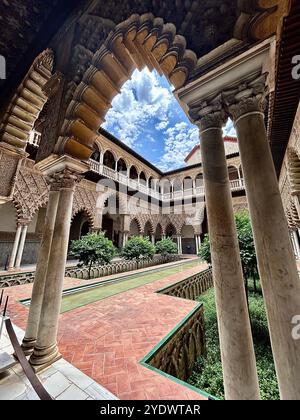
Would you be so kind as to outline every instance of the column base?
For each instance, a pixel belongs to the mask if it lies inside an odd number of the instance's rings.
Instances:
[[[21,347],[26,357],[27,356],[31,356],[32,352],[33,353],[36,342],[36,339],[29,339],[25,337],[24,337],[22,342]]]
[[[60,354],[56,343],[55,344],[49,347],[39,348],[40,347],[35,347],[33,352],[29,360],[29,362],[34,370],[35,372],[39,372],[45,369],[50,366],[57,361],[62,358],[62,355]]]

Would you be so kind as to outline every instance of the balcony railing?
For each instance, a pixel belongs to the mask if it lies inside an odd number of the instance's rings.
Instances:
[[[90,162],[90,169],[97,174],[102,175],[108,178],[118,182],[129,188],[133,190],[138,191],[162,201],[168,201],[192,198],[195,197],[204,197],[205,193],[204,186],[200,186],[193,188],[168,192],[164,193],[160,193],[138,181],[130,178],[123,173],[118,172],[102,164],[91,159]],[[244,179],[238,179],[230,181],[231,191],[237,191],[244,190]]]

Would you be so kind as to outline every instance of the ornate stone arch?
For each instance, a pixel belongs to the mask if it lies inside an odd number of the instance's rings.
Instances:
[[[62,129],[62,134],[56,146],[56,152],[60,154],[67,153],[77,158],[88,159],[92,152],[93,146],[98,136],[98,129],[104,121],[106,113],[110,109],[113,98],[119,93],[122,86],[130,77],[135,69],[140,70],[146,66],[151,70],[156,69],[160,74],[164,74],[175,88],[179,88],[184,85],[197,62],[197,56],[191,51],[186,49],[186,42],[183,36],[177,35],[175,26],[169,23],[165,24],[162,18],[155,18],[152,14],[148,13],[143,15],[133,15],[128,19],[115,27],[106,40],[90,59],[90,65],[76,89],[67,110],[65,119]]]
[[[142,226],[143,230],[144,233],[147,225],[151,226],[150,227],[150,230],[151,234],[154,234],[155,232],[153,221],[152,222],[151,218],[147,218],[149,219],[146,219],[146,221],[144,221]]]
[[[49,188],[46,180],[42,173],[33,168],[24,166],[19,170],[15,184],[13,196],[13,202],[17,210],[18,217],[18,221],[25,221],[31,222],[34,216],[39,209],[46,206],[49,198]]]
[[[90,209],[85,206],[81,207],[73,207],[71,222],[72,223],[74,219],[79,213],[83,213],[88,219],[91,228],[92,230],[95,226],[95,221],[94,214]]]
[[[193,224],[189,223],[187,219],[186,219],[183,223],[179,231],[179,234],[182,235],[182,232],[185,226],[191,226],[194,232],[194,234],[198,233],[196,232],[197,230]]]
[[[24,150],[31,131],[48,98],[47,93],[51,93],[51,87],[49,92],[46,88],[47,84],[52,76],[54,61],[53,50],[47,49],[38,56],[34,61],[27,74],[18,88],[4,114],[0,128],[0,140]]]
[[[142,234],[143,232],[142,224],[140,218],[138,216],[132,215],[130,218],[130,223],[129,227],[131,227],[131,224],[135,221],[137,224],[139,230],[139,234]]]
[[[77,187],[74,194],[73,206],[72,213],[72,218],[81,211],[85,211],[88,216],[91,220],[92,227],[94,227],[97,216],[97,193],[94,189],[93,185],[90,185],[89,181],[83,180]]]
[[[293,148],[289,148],[288,151],[288,175],[290,183],[291,189],[291,194],[294,195],[300,195],[300,160],[298,155],[295,149]]]
[[[169,227],[175,228],[174,229],[175,236],[176,235],[178,235],[178,230],[174,223],[173,222],[169,220],[166,224],[165,229],[165,234],[167,234],[167,231]]]

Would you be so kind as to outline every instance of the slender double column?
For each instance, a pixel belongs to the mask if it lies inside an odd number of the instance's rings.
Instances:
[[[201,235],[197,234],[195,235],[196,251],[197,256],[199,252],[201,247]]]
[[[32,293],[30,306],[26,330],[22,345],[25,354],[30,355],[33,351],[37,336],[40,317],[43,299],[48,266],[51,247],[58,203],[59,197],[59,191],[52,186],[51,187],[44,226],[44,230],[39,252],[38,259]]]
[[[151,234],[151,241],[154,246],[155,244],[155,235],[153,234]]]
[[[298,261],[300,258],[300,250],[298,234],[296,230],[294,230],[291,232],[292,240],[294,244],[295,250],[294,248],[295,254],[295,256]]]
[[[178,235],[177,238],[177,242],[178,254],[181,255],[182,255],[182,239],[181,235]]]
[[[15,262],[15,269],[20,269],[25,245],[28,227],[28,225],[23,225],[22,227],[19,245],[17,254]]]
[[[13,270],[15,266],[15,263],[19,245],[22,228],[22,225],[18,224],[13,247],[11,255],[9,261],[8,270]]]
[[[38,370],[51,364],[56,360],[61,357],[57,345],[57,340],[58,322],[61,304],[67,254],[71,219],[74,192],[76,183],[78,179],[77,175],[68,171],[63,171],[55,175],[57,186],[59,193],[56,216],[55,220],[47,271],[41,310],[36,342],[33,353],[30,358],[30,363]]]
[[[129,231],[124,231],[123,234],[123,247],[125,246],[128,240],[129,236]]]
[[[228,110],[235,123],[237,133],[247,196],[253,229],[259,271],[268,319],[271,341],[281,398],[300,400],[300,341],[293,338],[292,332],[294,327],[293,318],[300,315],[300,283],[288,228],[281,199],[277,178],[267,137],[264,119],[265,87],[264,78],[262,77],[238,89],[235,96],[231,90],[228,96]]]
[[[219,104],[209,106],[205,103],[199,115],[200,119],[197,123],[200,129],[200,133],[206,202],[211,250],[219,333],[225,392],[225,399],[230,400],[254,400],[260,398],[253,343],[247,306],[237,233],[235,223],[222,131],[222,126],[226,123],[226,118]]]

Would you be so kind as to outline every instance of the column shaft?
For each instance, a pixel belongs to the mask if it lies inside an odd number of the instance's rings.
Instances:
[[[236,119],[236,124],[246,189],[252,223],[260,275],[268,318],[273,353],[280,391],[281,399],[300,399],[300,340],[294,340],[292,336],[292,318],[300,314],[300,283],[287,224],[281,199],[278,183],[270,149],[268,145],[263,113],[251,112]]]
[[[17,231],[16,231],[14,243],[12,251],[9,262],[8,270],[14,269],[16,257],[19,245],[20,237],[22,229],[22,226],[20,225],[17,226]]]
[[[47,272],[47,279],[45,287],[37,339],[33,354],[30,359],[31,364],[37,368],[46,366],[51,364],[60,357],[57,345],[57,338],[58,322],[60,311],[67,253],[74,191],[74,188],[62,188],[60,191],[56,218],[51,248],[49,260],[49,268]]]
[[[214,282],[222,362],[224,380],[225,396],[226,400],[250,400],[259,399],[259,389],[254,350],[249,319],[239,248],[233,210],[231,193],[221,126],[217,128],[208,128],[204,126],[201,135],[201,145],[208,220]]]
[[[296,231],[293,231],[294,240],[295,244],[296,255],[296,259],[299,260],[300,258],[300,251],[299,240],[298,235]]]
[[[26,331],[22,346],[26,355],[32,354],[33,349],[36,341],[40,317],[46,279],[53,234],[58,203],[59,195],[59,191],[50,191],[49,198],[45,220],[43,236],[41,242],[33,287],[29,312]]]
[[[19,269],[21,265],[23,255],[25,244],[28,227],[29,226],[26,225],[22,226],[21,236],[19,244],[19,246],[16,258],[15,267],[17,269]]]

